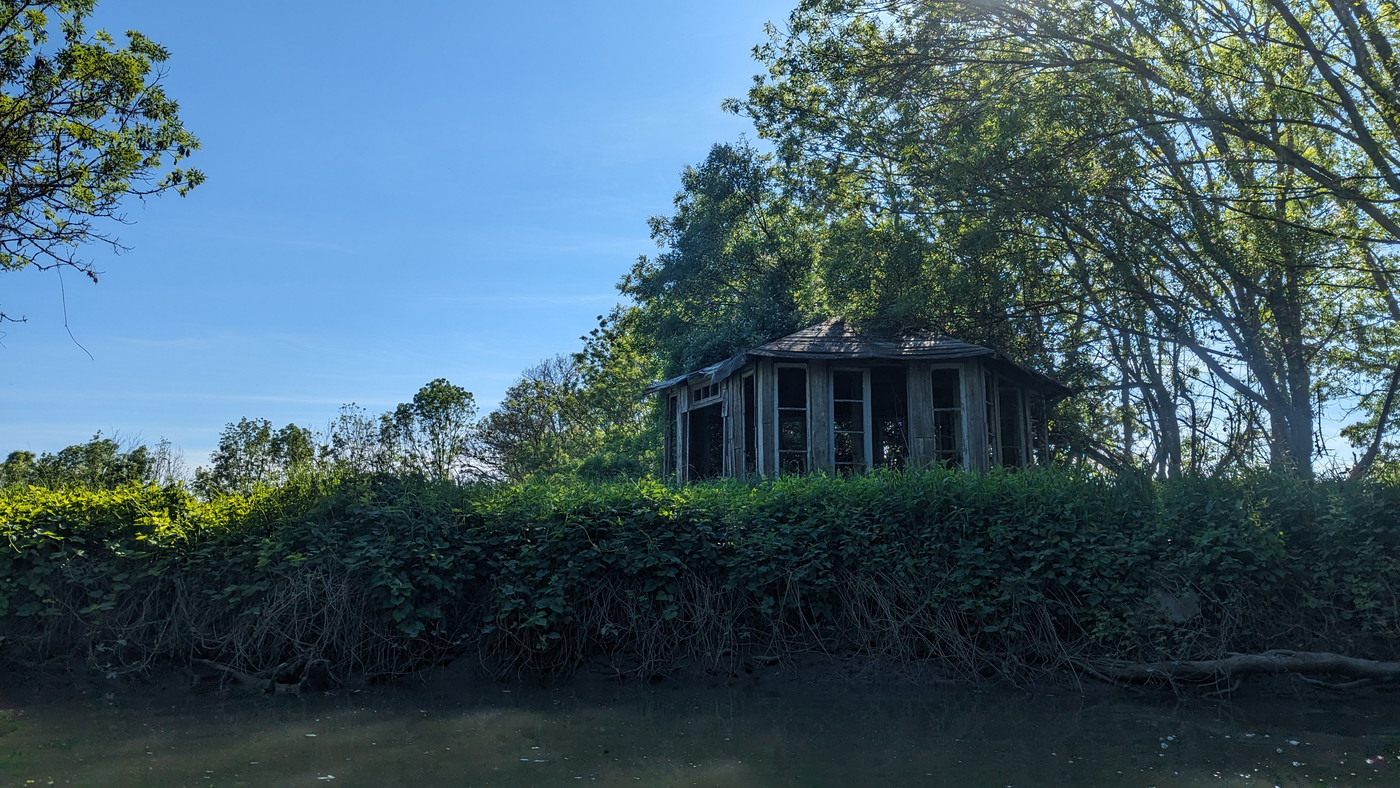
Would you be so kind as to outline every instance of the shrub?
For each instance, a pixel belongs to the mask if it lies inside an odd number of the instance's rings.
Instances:
[[[160,659],[206,658],[254,675],[277,677],[315,660],[329,660],[343,674],[397,674],[470,650],[506,671],[567,672],[587,658],[605,659],[620,672],[646,675],[685,664],[728,670],[747,657],[813,651],[917,666],[936,660],[966,676],[1021,677],[1088,658],[1204,658],[1275,647],[1339,650],[1362,656],[1384,656],[1400,644],[1399,484],[1308,483],[1273,475],[1160,484],[1039,469],[978,474],[936,470],[845,478],[817,476],[672,487],[654,482],[454,486],[411,478],[350,474],[295,477],[282,486],[201,502],[179,488],[131,486],[109,491],[7,489],[0,497],[0,634],[38,658],[82,649],[108,671],[145,670]]]

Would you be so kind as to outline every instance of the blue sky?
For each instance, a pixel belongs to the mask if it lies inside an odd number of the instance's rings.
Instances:
[[[190,195],[131,203],[119,237],[131,250],[86,249],[104,275],[96,286],[77,276],[27,271],[0,276],[0,308],[29,322],[5,326],[0,341],[0,456],[13,450],[54,451],[101,431],[151,442],[168,436],[192,463],[204,462],[224,425],[245,416],[321,429],[349,401],[379,412],[407,399],[425,382],[442,376],[474,392],[484,414],[524,369],[553,354],[570,351],[617,298],[613,285],[639,255],[654,252],[645,219],[669,211],[682,167],[701,161],[712,143],[737,140],[750,126],[718,108],[723,98],[741,95],[760,68],[750,55],[767,21],[783,21],[795,1],[418,3],[403,13],[362,2],[192,3],[169,0],[104,0],[94,24],[115,32],[138,29],[172,51],[164,84],[204,148],[192,162],[209,180]],[[64,329],[64,291],[69,324],[81,350]]]

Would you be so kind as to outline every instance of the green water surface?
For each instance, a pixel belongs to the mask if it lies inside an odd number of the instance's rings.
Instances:
[[[535,687],[474,681],[457,684],[442,681],[306,697],[106,691],[99,685],[67,693],[40,693],[19,702],[0,688],[0,785],[165,786],[921,786],[1187,786],[1400,785],[1400,698],[1257,697],[1248,701],[1221,702],[1107,691],[1090,698],[1072,692],[1036,695],[1007,690],[982,693],[950,685],[881,687],[795,685],[782,688],[676,685]]]

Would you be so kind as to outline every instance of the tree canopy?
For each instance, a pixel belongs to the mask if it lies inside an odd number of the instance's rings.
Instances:
[[[29,486],[54,488],[75,487],[94,489],[111,489],[130,484],[174,484],[183,473],[183,459],[168,440],[160,440],[154,449],[142,444],[123,446],[124,441],[114,438],[104,438],[99,431],[89,442],[71,445],[57,452],[36,455],[30,451],[12,451],[0,465],[0,487]]]
[[[826,301],[880,322],[919,322],[963,332],[1055,369],[1087,393],[1077,407],[1119,426],[1088,438],[1080,448],[1104,464],[1144,464],[1162,474],[1217,471],[1263,462],[1309,475],[1318,449],[1317,417],[1324,408],[1361,407],[1350,435],[1373,448],[1388,427],[1400,379],[1396,267],[1400,74],[1393,51],[1397,18],[1389,6],[1272,0],[1115,3],[1107,0],[886,0],[807,0],[757,53],[769,70],[732,109],[750,115],[809,209],[820,206],[828,229],[823,248]],[[896,282],[903,300],[880,293],[879,280]]]
[[[220,435],[218,447],[210,456],[210,467],[195,469],[194,489],[206,497],[229,493],[246,494],[259,484],[276,484],[284,481],[299,469],[309,467],[315,458],[314,439],[310,431],[291,423],[276,430],[267,419],[251,419],[246,417],[227,425]]]
[[[633,318],[661,355],[664,375],[680,374],[797,329],[814,306],[803,301],[814,295],[810,283],[815,257],[807,220],[785,194],[765,158],[746,145],[715,145],[702,164],[684,169],[673,215],[650,219],[652,236],[663,251],[651,258],[642,256],[618,285],[619,291],[645,307]]]
[[[353,403],[345,405],[325,429],[318,432],[292,423],[276,430],[267,419],[245,418],[225,426],[209,467],[195,470],[194,489],[207,498],[228,493],[246,493],[259,485],[278,485],[304,471],[347,471],[355,473],[416,475],[438,482],[463,482],[477,480],[486,472],[480,445],[480,428],[473,394],[441,377],[422,386],[411,399],[382,414],[371,414]]]
[[[79,246],[96,241],[120,247],[109,226],[120,221],[123,201],[174,191],[182,195],[203,181],[204,174],[181,164],[200,144],[180,121],[178,105],[159,84],[169,52],[137,31],[127,31],[124,46],[105,31],[86,28],[97,0],[0,0],[0,270],[72,268],[96,281],[98,274],[91,262],[80,258]]]
[[[525,371],[518,382],[508,389],[498,408],[481,421],[483,453],[494,474],[509,481],[575,475],[588,479],[635,478],[659,471],[660,428],[652,402],[643,396],[643,389],[660,374],[661,362],[655,346],[639,329],[640,309],[619,307],[606,316],[600,315],[598,326],[583,338],[583,349],[576,354],[555,356]]]
[[[400,471],[420,474],[435,481],[463,481],[480,477],[482,469],[475,464],[479,459],[477,409],[472,393],[444,378],[438,378],[424,385],[409,402],[400,404],[391,412],[381,417],[383,442],[396,454]]]

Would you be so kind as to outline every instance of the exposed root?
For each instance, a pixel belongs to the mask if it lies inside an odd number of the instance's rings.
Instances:
[[[1369,678],[1363,678],[1345,682],[1333,683],[1314,678],[1304,675],[1299,675],[1298,678],[1309,685],[1329,690],[1342,692],[1374,685],[1377,680]]]
[[[1400,680],[1400,663],[1375,661],[1322,652],[1306,652],[1287,650],[1272,650],[1258,654],[1235,654],[1219,659],[1187,661],[1135,662],[1116,660],[1075,660],[1075,667],[1089,674],[1105,678],[1116,683],[1220,683],[1242,675],[1260,674],[1339,675],[1369,682]]]

